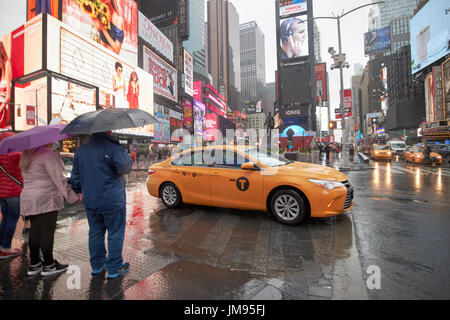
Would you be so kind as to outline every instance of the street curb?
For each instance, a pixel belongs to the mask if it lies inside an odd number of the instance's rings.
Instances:
[[[359,153],[358,151],[358,157],[361,158],[364,163],[369,163],[369,158],[362,153]]]

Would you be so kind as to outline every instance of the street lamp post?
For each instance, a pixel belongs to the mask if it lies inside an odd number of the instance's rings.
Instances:
[[[347,140],[346,125],[345,115],[344,96],[343,70],[344,67],[349,67],[349,63],[345,61],[345,55],[342,54],[341,32],[340,29],[340,19],[348,14],[364,7],[384,3],[384,1],[370,3],[360,6],[340,15],[331,17],[316,17],[312,19],[333,19],[337,20],[338,38],[338,53],[336,56],[334,50],[331,46],[328,51],[332,56],[335,62],[330,69],[339,68],[340,72],[340,109],[342,117],[342,137],[343,149],[345,150]],[[347,158],[344,154],[344,167],[348,164]]]

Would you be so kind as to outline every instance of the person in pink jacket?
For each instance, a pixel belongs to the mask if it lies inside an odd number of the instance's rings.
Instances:
[[[53,258],[54,232],[55,234],[58,211],[64,207],[64,198],[70,203],[74,203],[81,200],[81,195],[76,194],[71,188],[63,174],[64,166],[59,154],[51,149],[52,144],[36,148],[23,151],[20,165],[24,182],[24,187],[20,197],[20,212],[22,216],[30,216],[31,226],[29,239],[30,261],[30,267],[28,271],[28,275],[35,275],[40,273],[42,276],[46,276],[64,272],[69,265],[61,264]],[[40,258],[40,251],[42,251],[43,263]]]

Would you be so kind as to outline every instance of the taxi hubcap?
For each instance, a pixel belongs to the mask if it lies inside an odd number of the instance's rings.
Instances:
[[[275,210],[277,214],[277,215],[286,220],[293,220],[299,215],[300,209],[299,205],[297,201],[293,196],[287,195],[282,195],[277,198],[275,202]]]
[[[175,188],[171,186],[168,186],[164,188],[163,192],[163,196],[164,202],[165,202],[169,205],[173,205],[176,201],[177,197],[177,194]]]

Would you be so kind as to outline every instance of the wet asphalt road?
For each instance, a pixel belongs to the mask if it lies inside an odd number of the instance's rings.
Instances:
[[[232,300],[277,299],[450,299],[450,198],[450,169],[448,165],[433,169],[393,161],[393,163],[379,162],[372,163],[363,170],[345,172],[355,189],[354,208],[348,213],[338,217],[323,219],[311,219],[299,226],[281,225],[266,213],[196,206],[184,206],[175,210],[165,209],[159,200],[148,195],[145,185],[146,171],[135,171],[130,175],[127,190],[127,224],[124,257],[132,266],[128,275],[108,281],[102,277],[91,278],[90,272],[87,233],[88,226],[82,205],[67,206],[60,214],[55,239],[55,258],[72,266],[72,272],[49,278],[27,277],[28,250],[20,231],[20,221],[14,242],[15,246],[23,246],[25,254],[12,260],[0,261],[0,299],[227,299]],[[374,283],[370,271],[375,266],[380,270],[379,289],[369,289],[366,282]]]

